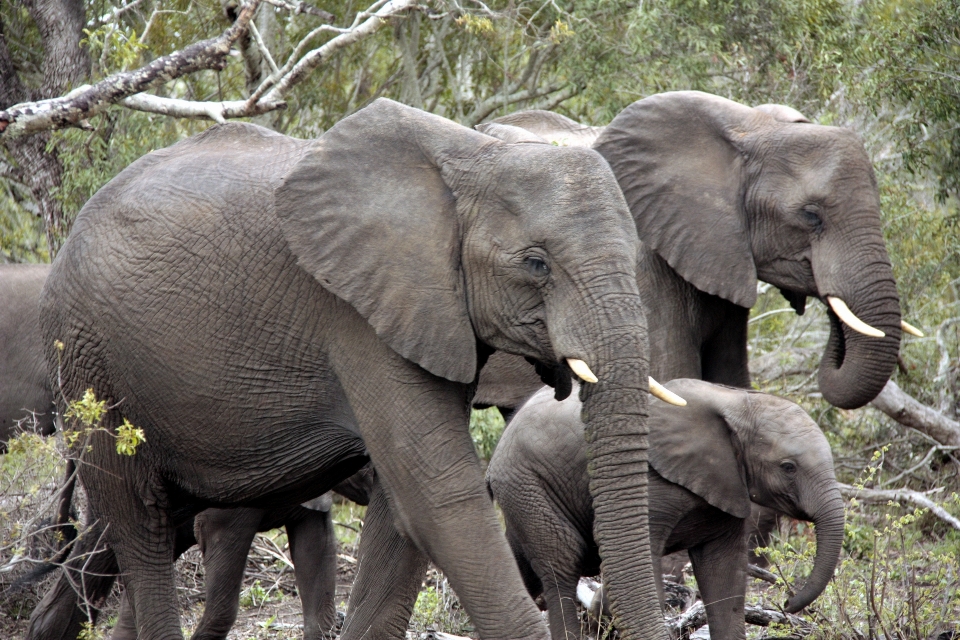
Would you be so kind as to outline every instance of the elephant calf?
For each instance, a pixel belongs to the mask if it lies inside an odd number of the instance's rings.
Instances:
[[[654,402],[650,407],[649,525],[655,570],[664,554],[687,548],[706,608],[712,639],[745,638],[744,603],[746,576],[746,541],[744,529],[752,501],[817,525],[817,554],[814,569],[805,586],[785,606],[790,613],[802,609],[820,594],[833,574],[843,538],[844,507],[836,481],[830,448],[816,424],[797,405],[771,395],[716,385],[699,380],[679,379],[665,385],[688,401],[685,409]],[[515,415],[494,453],[487,472],[487,486],[503,511],[509,542],[531,596],[545,595],[552,638],[579,638],[575,596],[578,577],[598,575],[602,555],[609,559],[620,552],[613,543],[601,550],[593,536],[594,513],[589,491],[588,463],[580,405],[576,395],[557,403],[548,388],[534,395]]]

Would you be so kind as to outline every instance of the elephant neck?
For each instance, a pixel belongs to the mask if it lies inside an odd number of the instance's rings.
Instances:
[[[684,279],[659,255],[643,243],[638,258],[637,283],[645,303],[650,341],[650,357],[651,375],[660,382],[678,378],[704,379],[702,356],[705,345],[718,338],[730,321],[741,322],[745,316],[743,308],[720,297],[703,292]]]

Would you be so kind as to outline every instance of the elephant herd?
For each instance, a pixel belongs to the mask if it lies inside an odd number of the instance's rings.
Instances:
[[[314,141],[296,140],[250,124],[224,124],[135,161],[88,201],[51,267],[0,267],[0,322],[0,426],[4,442],[24,406],[42,415],[41,432],[52,432],[53,400],[76,401],[89,389],[107,405],[102,424],[74,454],[92,528],[75,542],[59,579],[32,614],[30,640],[76,638],[86,617],[74,588],[76,572],[87,568],[83,597],[96,604],[122,574],[124,599],[114,638],[182,639],[172,560],[199,539],[207,566],[207,610],[194,638],[224,638],[235,618],[245,555],[256,529],[287,525],[308,640],[329,637],[333,620],[333,545],[328,502],[315,500],[330,489],[369,504],[342,638],[403,638],[429,560],[445,573],[481,638],[579,638],[573,599],[578,577],[603,573],[603,593],[623,638],[663,638],[661,556],[688,549],[714,638],[743,638],[748,516],[760,507],[816,523],[815,569],[785,608],[797,612],[816,598],[833,575],[843,535],[843,510],[827,441],[807,414],[786,400],[749,390],[747,322],[760,279],[777,287],[800,315],[809,296],[827,303],[831,330],[818,375],[824,399],[841,408],[860,407],[879,394],[896,364],[902,328],[896,284],[882,238],[878,186],[862,143],[852,131],[815,124],[781,104],[750,107],[700,92],[672,92],[638,100],[605,127],[587,127],[547,111],[518,112],[473,130],[382,98],[345,119]],[[471,406],[495,406],[514,414],[484,476],[467,428]],[[114,433],[126,421],[146,435],[133,456],[118,455]],[[550,631],[531,598],[543,593]],[[502,508],[506,536],[490,497]],[[90,555],[101,538],[109,549]]]

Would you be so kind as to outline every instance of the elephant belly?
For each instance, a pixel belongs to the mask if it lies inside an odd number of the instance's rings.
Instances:
[[[267,203],[271,184],[254,175],[241,184],[223,185],[223,175],[204,176],[207,167],[193,167],[206,190],[200,196],[187,185],[182,196],[166,184],[141,185],[140,192],[185,198],[193,212],[168,201],[145,211],[100,201],[80,220],[51,277],[46,336],[66,342],[64,365],[73,384],[69,394],[79,397],[88,386],[117,407],[120,414],[146,433],[137,457],[178,494],[209,506],[302,501],[318,495],[358,469],[366,460],[366,450],[356,428],[353,414],[328,360],[329,340],[343,314],[339,302],[298,266]],[[190,181],[190,172],[180,168],[178,181]]]

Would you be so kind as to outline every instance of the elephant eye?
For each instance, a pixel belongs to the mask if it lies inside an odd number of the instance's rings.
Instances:
[[[823,226],[823,221],[821,217],[821,208],[816,205],[807,205],[802,208],[801,213],[805,221],[812,227],[818,230]]]
[[[540,278],[547,276],[550,272],[550,269],[546,262],[538,257],[530,256],[525,259],[525,264],[529,272],[534,276]]]
[[[785,473],[792,474],[796,472],[797,468],[795,464],[789,461],[785,461],[780,463],[780,467]]]

